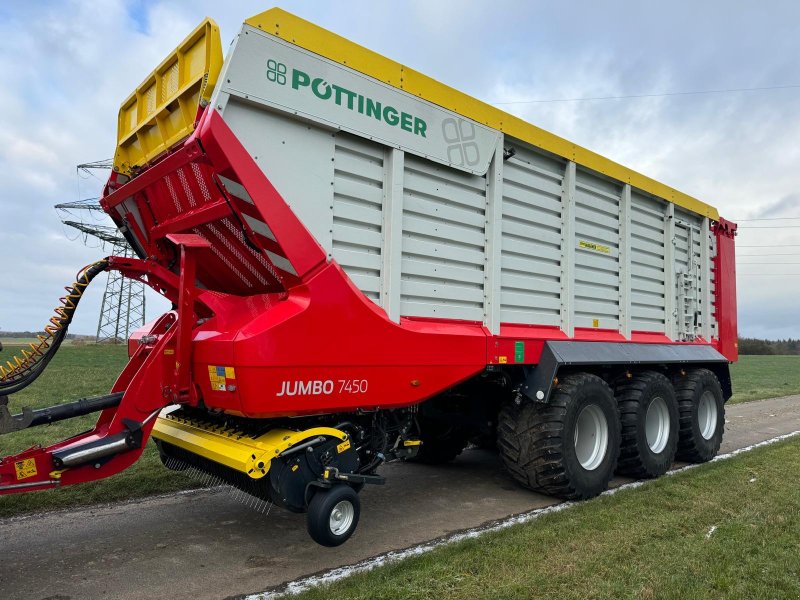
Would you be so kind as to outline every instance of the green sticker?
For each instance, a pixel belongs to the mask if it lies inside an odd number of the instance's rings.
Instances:
[[[525,348],[523,341],[515,341],[515,362],[520,363],[524,362]]]

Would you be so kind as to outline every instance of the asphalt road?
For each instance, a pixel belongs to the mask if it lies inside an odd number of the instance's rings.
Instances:
[[[11,599],[161,598],[201,600],[226,598],[261,591],[308,574],[358,561],[394,549],[402,549],[421,542],[508,516],[556,503],[551,498],[523,490],[505,474],[496,455],[486,451],[468,450],[451,465],[435,467],[406,464],[389,464],[381,471],[389,478],[386,486],[368,486],[362,493],[362,515],[358,530],[344,546],[332,549],[317,546],[306,534],[304,516],[275,509],[265,517],[236,500],[227,489],[206,490],[133,502],[0,520],[0,598]],[[721,452],[727,452],[800,429],[800,395],[727,407],[726,432]]]

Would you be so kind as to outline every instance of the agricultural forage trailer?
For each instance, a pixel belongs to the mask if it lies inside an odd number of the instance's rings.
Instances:
[[[0,368],[0,431],[4,433],[99,411],[94,429],[48,447],[38,446],[0,461],[0,495],[96,481],[134,464],[151,436],[169,468],[197,467],[265,501],[307,514],[308,531],[318,543],[333,546],[348,540],[359,520],[359,492],[365,484],[381,484],[378,467],[390,460],[450,461],[471,442],[495,446],[514,479],[531,489],[564,498],[587,498],[603,492],[615,471],[636,477],[658,477],[675,459],[705,462],[717,453],[723,432],[724,402],[732,395],[728,364],[737,358],[734,246],[735,227],[709,205],[507,114],[277,8],[247,19],[223,61],[218,27],[207,18],[121,104],[114,167],[100,202],[139,258],[108,257],[81,270],[40,341]],[[85,288],[96,275],[109,269],[143,282],[172,302],[173,307],[129,340],[130,360],[108,395],[11,415],[7,398],[37,379],[59,347]]]

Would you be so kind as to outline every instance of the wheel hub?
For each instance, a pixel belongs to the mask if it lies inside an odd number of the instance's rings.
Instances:
[[[329,525],[331,532],[335,535],[342,535],[349,529],[353,522],[355,511],[352,503],[347,500],[343,500],[336,504],[331,512],[329,520]]]
[[[665,399],[661,397],[655,397],[648,405],[645,418],[645,431],[647,443],[651,451],[655,454],[661,453],[667,445],[670,433],[670,421],[668,408]]]
[[[599,467],[606,455],[608,447],[608,423],[605,415],[599,406],[592,404],[583,408],[580,412],[577,419],[574,437],[574,445],[577,458],[581,466],[587,470],[593,470]]]
[[[698,423],[700,432],[703,438],[707,440],[712,438],[716,430],[718,417],[716,400],[713,393],[709,389],[702,394],[698,406]]]

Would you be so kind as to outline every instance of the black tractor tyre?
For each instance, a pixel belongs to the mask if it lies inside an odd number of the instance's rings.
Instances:
[[[663,475],[671,466],[674,460],[677,448],[679,433],[679,418],[678,405],[673,385],[667,377],[655,371],[645,371],[635,374],[632,378],[620,380],[615,387],[621,426],[621,441],[617,472],[635,478],[654,478]],[[654,439],[648,440],[648,426]]]
[[[321,489],[314,494],[309,503],[307,514],[307,530],[311,538],[322,546],[333,547],[343,544],[353,533],[357,527],[360,515],[360,499],[355,490],[348,485],[340,484],[328,489]]]
[[[707,369],[695,369],[675,378],[674,385],[678,402],[680,427],[677,454],[679,460],[694,463],[702,463],[711,460],[719,450],[724,432],[725,408],[720,384],[715,374]]]
[[[473,447],[483,450],[495,452],[497,451],[497,434],[496,432],[489,434],[485,434],[478,436],[472,438],[469,442]]]
[[[470,440],[458,427],[451,427],[429,420],[420,420],[420,437],[421,443],[418,453],[407,461],[431,465],[442,464],[453,461],[467,446]]]
[[[502,461],[515,480],[529,489],[564,499],[586,499],[597,495],[606,490],[615,470],[620,444],[620,430],[616,401],[610,388],[600,377],[586,373],[577,373],[565,377],[553,391],[547,403],[524,402],[520,404],[510,403],[500,411],[498,430],[498,447]],[[588,407],[593,407],[586,415],[602,416],[606,425],[606,442],[604,454],[596,454],[596,464],[585,461],[589,469],[581,464],[575,444],[579,418],[584,419]]]

